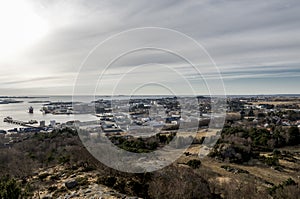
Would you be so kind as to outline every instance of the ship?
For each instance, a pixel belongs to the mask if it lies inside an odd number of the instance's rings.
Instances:
[[[8,116],[6,117],[5,117],[3,121],[6,122],[11,122],[13,120],[12,117]]]
[[[31,105],[28,110],[28,112],[32,114],[33,112],[33,107]]]

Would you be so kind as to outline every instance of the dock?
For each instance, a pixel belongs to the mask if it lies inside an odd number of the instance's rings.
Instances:
[[[11,124],[15,124],[26,127],[35,128],[39,128],[36,126],[31,125],[27,122],[22,121],[18,120],[15,120],[10,117],[5,117],[3,121]]]

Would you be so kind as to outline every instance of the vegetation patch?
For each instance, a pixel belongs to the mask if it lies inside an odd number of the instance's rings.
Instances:
[[[187,165],[194,169],[200,168],[201,164],[201,161],[197,159],[192,159],[194,160],[189,160],[187,163]]]
[[[235,174],[240,173],[244,173],[248,174],[249,172],[245,170],[238,168],[233,167],[228,165],[222,165],[221,168],[225,169],[227,171]]]

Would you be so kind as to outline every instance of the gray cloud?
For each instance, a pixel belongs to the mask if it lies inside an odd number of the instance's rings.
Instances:
[[[103,1],[93,0],[87,1],[83,0],[49,1],[28,0],[29,4],[33,5],[36,13],[49,23],[49,33],[44,38],[27,49],[20,57],[7,63],[0,62],[1,68],[0,90],[6,88],[25,87],[31,92],[41,92],[40,88],[53,88],[53,85],[60,85],[60,94],[71,94],[73,83],[81,63],[95,45],[112,35],[131,28],[150,26],[156,26],[174,29],[189,35],[205,47],[215,61],[224,77],[225,85],[227,80],[239,79],[241,85],[246,84],[246,80],[259,77],[273,78],[293,76],[295,82],[300,79],[299,63],[300,41],[300,2],[296,0],[281,1],[277,0],[271,1],[238,1],[232,0],[228,1],[218,0],[192,1],[146,1],[142,0],[122,1],[110,0]],[[165,59],[162,54],[145,52],[138,54],[130,59],[125,59],[115,66],[113,73],[122,74],[123,69],[141,64],[148,60],[153,62],[166,64],[185,72],[192,78],[194,71],[176,59]],[[87,84],[91,73],[99,72],[103,66],[90,67],[91,71],[86,71]],[[194,57],[198,56],[193,52],[189,52],[188,46],[183,43],[178,43],[174,40],[174,45],[179,46]],[[216,78],[215,74],[210,74],[209,68],[203,69],[208,78]],[[121,44],[117,44],[113,47],[117,48],[135,41],[127,41]],[[107,49],[107,54],[113,53],[114,49]],[[37,82],[43,82],[42,86],[36,87]],[[51,79],[56,81],[45,81],[44,78]],[[260,92],[259,87],[252,92]],[[170,81],[177,81],[173,78],[169,77]],[[229,92],[235,92],[233,87]],[[19,71],[24,70],[25,75]],[[132,83],[128,79],[129,86]]]

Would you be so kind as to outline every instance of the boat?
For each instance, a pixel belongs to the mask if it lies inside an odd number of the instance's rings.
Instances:
[[[35,124],[39,122],[36,120],[31,120],[26,123],[31,124]]]
[[[5,117],[3,121],[5,122],[9,122],[13,120],[12,117],[8,116],[6,118]]]
[[[47,114],[52,112],[51,111],[47,109],[49,108],[47,106],[43,106],[40,110],[43,114]]]
[[[33,112],[33,108],[34,107],[30,106],[28,112],[32,114]]]

